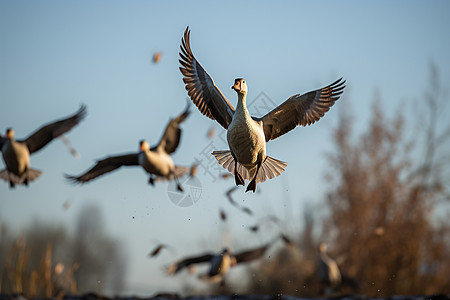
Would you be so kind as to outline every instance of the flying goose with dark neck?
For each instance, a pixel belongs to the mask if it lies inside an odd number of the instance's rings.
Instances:
[[[148,142],[144,140],[140,140],[140,152],[108,157],[98,161],[90,170],[79,176],[65,175],[68,180],[74,183],[85,183],[107,173],[115,170],[123,166],[141,166],[146,172],[150,174],[149,183],[154,186],[154,180],[175,180],[179,191],[183,190],[177,179],[189,171],[189,167],[176,166],[169,155],[175,152],[179,144],[181,137],[181,132],[180,124],[189,116],[189,104],[183,112],[177,117],[170,120],[159,143],[155,146],[150,148]]]
[[[236,79],[232,88],[237,92],[238,100],[236,110],[230,103],[215,84],[213,80],[193,55],[190,45],[190,34],[189,27],[187,27],[180,48],[180,68],[188,95],[203,115],[215,120],[227,130],[227,140],[230,150],[224,151],[216,151],[212,153],[220,164],[235,176],[236,185],[245,185],[245,179],[251,180],[247,187],[246,191],[251,190],[255,193],[256,183],[271,179],[281,174],[287,165],[286,163],[266,155],[266,142],[275,139],[293,129],[298,125],[305,126],[313,124],[321,118],[339,98],[345,86],[342,78],[323,88],[303,94],[294,95],[262,117],[254,117],[250,115],[246,105],[246,99],[248,90],[246,81],[242,78]]]
[[[11,189],[16,184],[28,185],[32,181],[37,179],[43,173],[39,170],[30,168],[30,155],[39,151],[55,138],[60,137],[65,133],[69,131],[83,120],[86,115],[86,106],[82,105],[78,111],[73,115],[67,118],[50,123],[40,128],[24,140],[15,140],[15,133],[12,128],[8,128],[5,137],[0,136],[0,149],[7,169],[0,171],[0,178],[8,182]]]

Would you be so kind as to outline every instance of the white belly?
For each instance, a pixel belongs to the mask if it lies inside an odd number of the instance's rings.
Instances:
[[[168,176],[173,172],[174,168],[174,164],[171,158],[168,154],[164,152],[152,151],[146,151],[140,153],[138,157],[139,163],[148,173],[154,174],[158,176],[162,176],[164,177]]]
[[[7,170],[19,176],[23,175],[25,171],[29,169],[30,163],[30,158],[29,151],[26,145],[21,143],[7,141],[4,145],[2,149],[2,153],[3,157]]]
[[[239,118],[234,118],[229,127],[227,133],[227,140],[231,151],[237,159],[238,162],[249,169],[257,165],[257,161],[263,161],[266,155],[266,149],[264,133],[262,128],[255,120],[243,120]]]

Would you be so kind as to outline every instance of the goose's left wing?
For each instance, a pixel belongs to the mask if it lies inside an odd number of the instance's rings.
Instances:
[[[160,145],[165,148],[166,153],[170,154],[174,152],[177,148],[179,144],[181,136],[182,131],[179,125],[187,118],[190,113],[189,110],[189,102],[185,110],[185,111],[175,118],[170,120],[160,141],[158,145],[152,148],[153,151]]]
[[[76,176],[65,174],[66,179],[71,182],[80,184],[85,183],[98,177],[115,170],[123,166],[138,166],[139,162],[138,157],[139,153],[130,153],[132,154],[127,154],[107,157],[101,160],[98,160],[94,166],[83,174],[79,176]]]
[[[325,87],[302,95],[298,94],[291,97],[287,100],[261,118],[255,118],[259,121],[262,121],[266,142],[277,138],[293,129],[299,125],[304,126],[312,124],[319,120],[339,98],[345,87],[345,81],[342,78]]]

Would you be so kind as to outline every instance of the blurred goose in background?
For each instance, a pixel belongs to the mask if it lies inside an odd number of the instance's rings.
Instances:
[[[325,243],[321,243],[319,247],[318,278],[323,288],[325,295],[332,295],[335,291],[339,290],[343,286],[347,286],[351,288],[355,292],[358,290],[359,286],[356,280],[349,276],[342,273],[341,272],[337,263],[335,260],[328,256],[327,251],[327,246]]]
[[[250,262],[262,258],[266,252],[278,239],[282,239],[285,244],[289,246],[289,243],[293,243],[284,234],[280,234],[271,242],[269,242],[260,247],[236,253],[232,253],[228,248],[224,248],[221,253],[217,254],[211,253],[206,253],[199,256],[188,257],[172,264],[167,267],[166,270],[167,274],[174,275],[185,268],[191,268],[196,264],[204,263],[208,262],[210,264],[209,271],[206,273],[199,275],[199,278],[210,282],[223,282],[225,276],[228,272],[230,268],[242,263]]]
[[[180,124],[189,116],[189,103],[184,112],[174,119],[170,120],[160,141],[156,146],[150,148],[149,144],[144,140],[140,141],[140,152],[114,156],[110,156],[97,162],[90,170],[79,176],[65,175],[68,180],[74,183],[85,183],[107,173],[117,169],[123,166],[141,166],[146,172],[150,174],[149,183],[154,186],[154,180],[176,180],[178,191],[183,191],[178,179],[189,171],[189,167],[176,166],[169,155],[175,152],[179,144],[181,136],[181,131]]]
[[[236,110],[230,103],[215,84],[213,80],[196,59],[191,51],[189,26],[187,27],[180,48],[180,68],[188,95],[203,115],[215,120],[227,130],[227,139],[230,150],[224,151],[216,151],[212,153],[220,164],[235,176],[236,185],[245,185],[245,180],[251,180],[246,190],[255,192],[257,183],[273,178],[281,174],[287,165],[286,163],[266,155],[266,143],[288,132],[299,125],[304,126],[312,124],[319,120],[339,98],[343,91],[345,82],[342,78],[323,88],[303,94],[294,95],[261,118],[250,116],[246,104],[246,100],[248,89],[245,79],[241,78],[236,79],[232,87],[238,95],[238,101]]]
[[[0,171],[0,178],[8,182],[11,189],[17,184],[28,185],[31,181],[35,180],[43,173],[39,170],[30,168],[30,155],[36,153],[49,143],[55,138],[60,137],[82,121],[86,115],[86,106],[82,105],[78,111],[73,115],[67,118],[50,123],[40,128],[24,140],[15,140],[15,133],[12,128],[8,128],[5,137],[0,136],[0,147],[4,161],[6,166],[5,170]]]
[[[221,253],[217,254],[211,253],[206,253],[200,256],[188,257],[172,264],[166,268],[166,272],[170,275],[174,275],[185,268],[191,268],[193,264],[210,263],[209,272],[199,275],[199,278],[211,282],[220,282],[224,280],[224,277],[228,272],[230,268],[240,263],[246,263],[261,258],[270,246],[272,244],[267,244],[261,247],[241,252],[233,255],[228,248],[224,248]]]
[[[318,275],[319,279],[322,285],[326,287],[325,293],[328,294],[330,289],[332,290],[336,288],[340,285],[342,280],[341,273],[337,264],[333,259],[328,256],[327,251],[327,246],[324,242],[319,245],[319,254]]]

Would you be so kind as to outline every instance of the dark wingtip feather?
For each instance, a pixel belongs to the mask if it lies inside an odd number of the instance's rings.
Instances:
[[[79,109],[76,114],[75,114],[80,121],[84,119],[86,117],[87,113],[87,106],[85,104],[81,104]]]
[[[84,183],[83,181],[80,181],[78,177],[64,173],[63,176],[64,176],[66,181],[71,184],[76,185]]]

